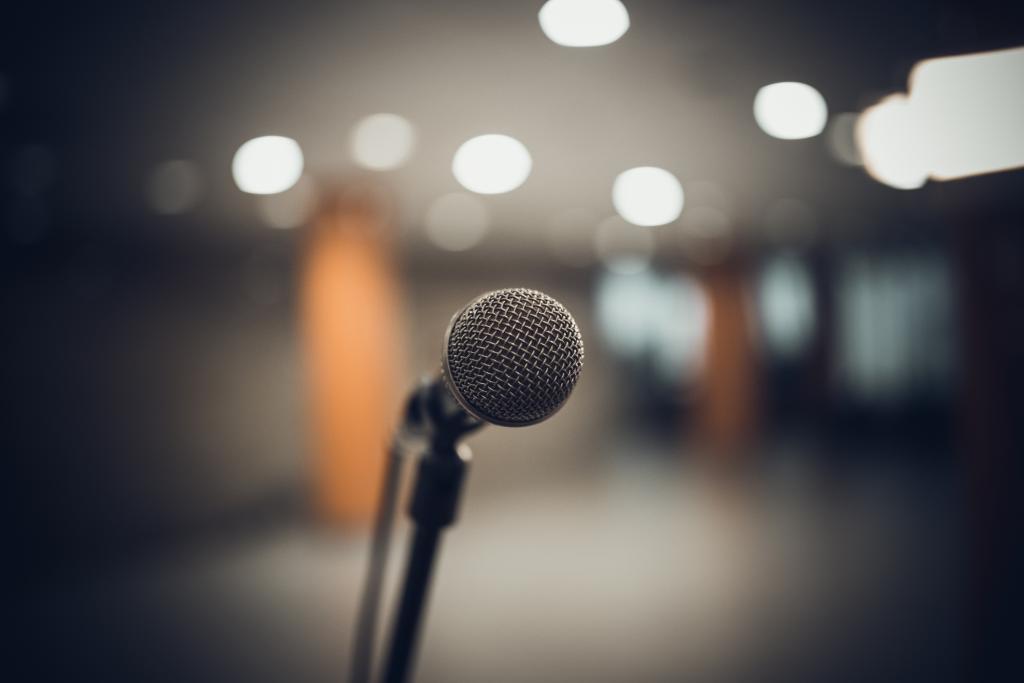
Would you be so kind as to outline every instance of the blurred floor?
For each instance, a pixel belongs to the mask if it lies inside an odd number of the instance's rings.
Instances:
[[[776,443],[755,454],[764,471],[742,478],[709,472],[649,445],[620,443],[575,472],[561,471],[539,486],[474,487],[472,473],[461,519],[445,540],[419,667],[420,681],[953,680],[962,674],[959,632],[962,542],[960,495],[951,466],[884,456],[870,449],[838,459],[806,443]],[[257,536],[72,585],[49,588],[26,600],[28,642],[17,657],[38,679],[345,681],[356,597],[364,566],[365,540],[333,536],[302,524],[278,525]],[[480,448],[473,467],[498,477],[504,465]],[[396,581],[401,561],[391,563]]]

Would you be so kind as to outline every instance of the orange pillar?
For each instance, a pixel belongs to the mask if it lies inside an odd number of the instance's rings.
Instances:
[[[710,307],[710,316],[704,368],[702,402],[699,411],[700,432],[715,452],[727,457],[735,455],[748,441],[756,426],[757,412],[757,349],[744,268],[735,264],[727,264],[709,271],[704,278],[704,284]]]
[[[385,448],[398,411],[398,381],[402,356],[398,286],[388,228],[381,207],[367,198],[341,193],[323,205],[313,222],[306,244],[301,279],[301,311],[308,390],[314,501],[324,520],[347,526],[362,526],[372,519],[381,483]]]

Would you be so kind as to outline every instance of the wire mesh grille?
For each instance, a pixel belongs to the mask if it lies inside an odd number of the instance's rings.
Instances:
[[[508,425],[526,425],[545,419],[558,410],[571,393],[581,372],[584,354],[580,331],[567,309],[551,297],[533,290],[518,288],[489,292],[466,307],[452,324],[447,343],[446,377],[473,411],[485,420]]]

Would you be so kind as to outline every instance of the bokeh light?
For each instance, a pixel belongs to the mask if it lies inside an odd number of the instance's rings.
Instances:
[[[1024,167],[1024,136],[1020,135],[1020,112],[1024,104],[1024,92],[1019,85],[1024,74],[1024,48],[1011,49],[925,60],[915,65],[909,80],[909,92],[890,95],[864,111],[857,119],[854,136],[858,152],[869,175],[881,182],[897,189],[917,189],[929,179],[946,180]]]
[[[780,139],[793,140],[813,137],[821,133],[827,122],[828,115],[826,102],[821,94],[812,86],[798,82],[779,82],[762,87],[755,96],[753,108],[755,120],[761,129],[769,135]]]
[[[548,38],[557,44],[569,47],[589,47],[606,45],[614,42],[626,33],[630,25],[629,15],[624,5],[618,0],[548,0],[537,14],[543,31]]]
[[[430,206],[426,214],[424,223],[427,236],[432,243],[446,251],[465,251],[475,246],[485,237],[489,227],[489,214],[485,205],[479,198],[463,193],[450,193],[437,198]]]
[[[864,111],[858,119],[855,130],[856,142],[866,170],[875,179],[896,189],[908,190],[922,187],[928,178],[927,156],[923,153],[921,137],[922,131],[909,99],[903,95],[892,95]]]
[[[598,278],[595,300],[599,329],[609,348],[619,356],[637,360],[646,357],[661,380],[670,385],[690,382],[697,379],[702,365],[710,312],[705,292],[696,280],[686,275],[660,275],[648,269],[634,274],[606,272]]]
[[[769,348],[781,357],[788,358],[794,357],[805,349],[813,336],[815,321],[815,306],[813,282],[806,266],[794,256],[786,254],[775,257],[766,264],[761,274],[758,290],[758,307],[761,315],[765,341]]]
[[[918,151],[928,155],[927,169],[932,178],[945,180],[1024,167],[1024,137],[1021,119],[1024,106],[1024,46],[1012,49],[925,60],[915,65],[909,79],[909,95],[922,143]]]
[[[368,169],[381,171],[394,169],[403,165],[411,156],[415,143],[415,131],[411,123],[399,115],[388,113],[379,113],[367,117],[358,122],[353,129],[351,137],[351,153],[356,163]]]
[[[164,215],[173,215],[187,212],[197,204],[202,193],[202,178],[198,167],[193,161],[183,160],[171,160],[159,164],[151,173],[147,186],[147,196],[150,206],[156,213]]]
[[[655,167],[637,167],[621,173],[614,181],[612,192],[613,205],[620,216],[634,225],[645,226],[655,226],[667,224],[677,219],[682,211],[684,203],[684,195],[682,187],[676,177],[666,170]]]
[[[302,150],[296,141],[290,138],[272,135],[251,139],[239,147],[232,162],[232,173],[237,186],[244,192],[255,194],[273,194],[286,191],[296,183],[303,172],[304,162]]]
[[[654,239],[650,232],[626,222],[618,216],[612,216],[601,222],[594,233],[594,244],[595,250],[602,262],[609,270],[621,274],[632,274],[641,272],[647,268],[654,252]]]
[[[516,139],[506,135],[496,134],[487,134],[472,138],[461,145],[454,155],[452,166],[453,173],[458,182],[471,191],[482,194],[496,194],[505,193],[515,189],[525,182],[532,168],[532,159],[526,147]]]

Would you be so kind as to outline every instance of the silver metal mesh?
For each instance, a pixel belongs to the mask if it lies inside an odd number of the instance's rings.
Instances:
[[[518,288],[493,291],[470,303],[450,325],[445,352],[445,378],[467,408],[484,420],[510,426],[522,426],[540,421],[554,414],[568,398],[576,383],[582,368],[584,353],[580,331],[567,309],[551,297],[533,290]]]

